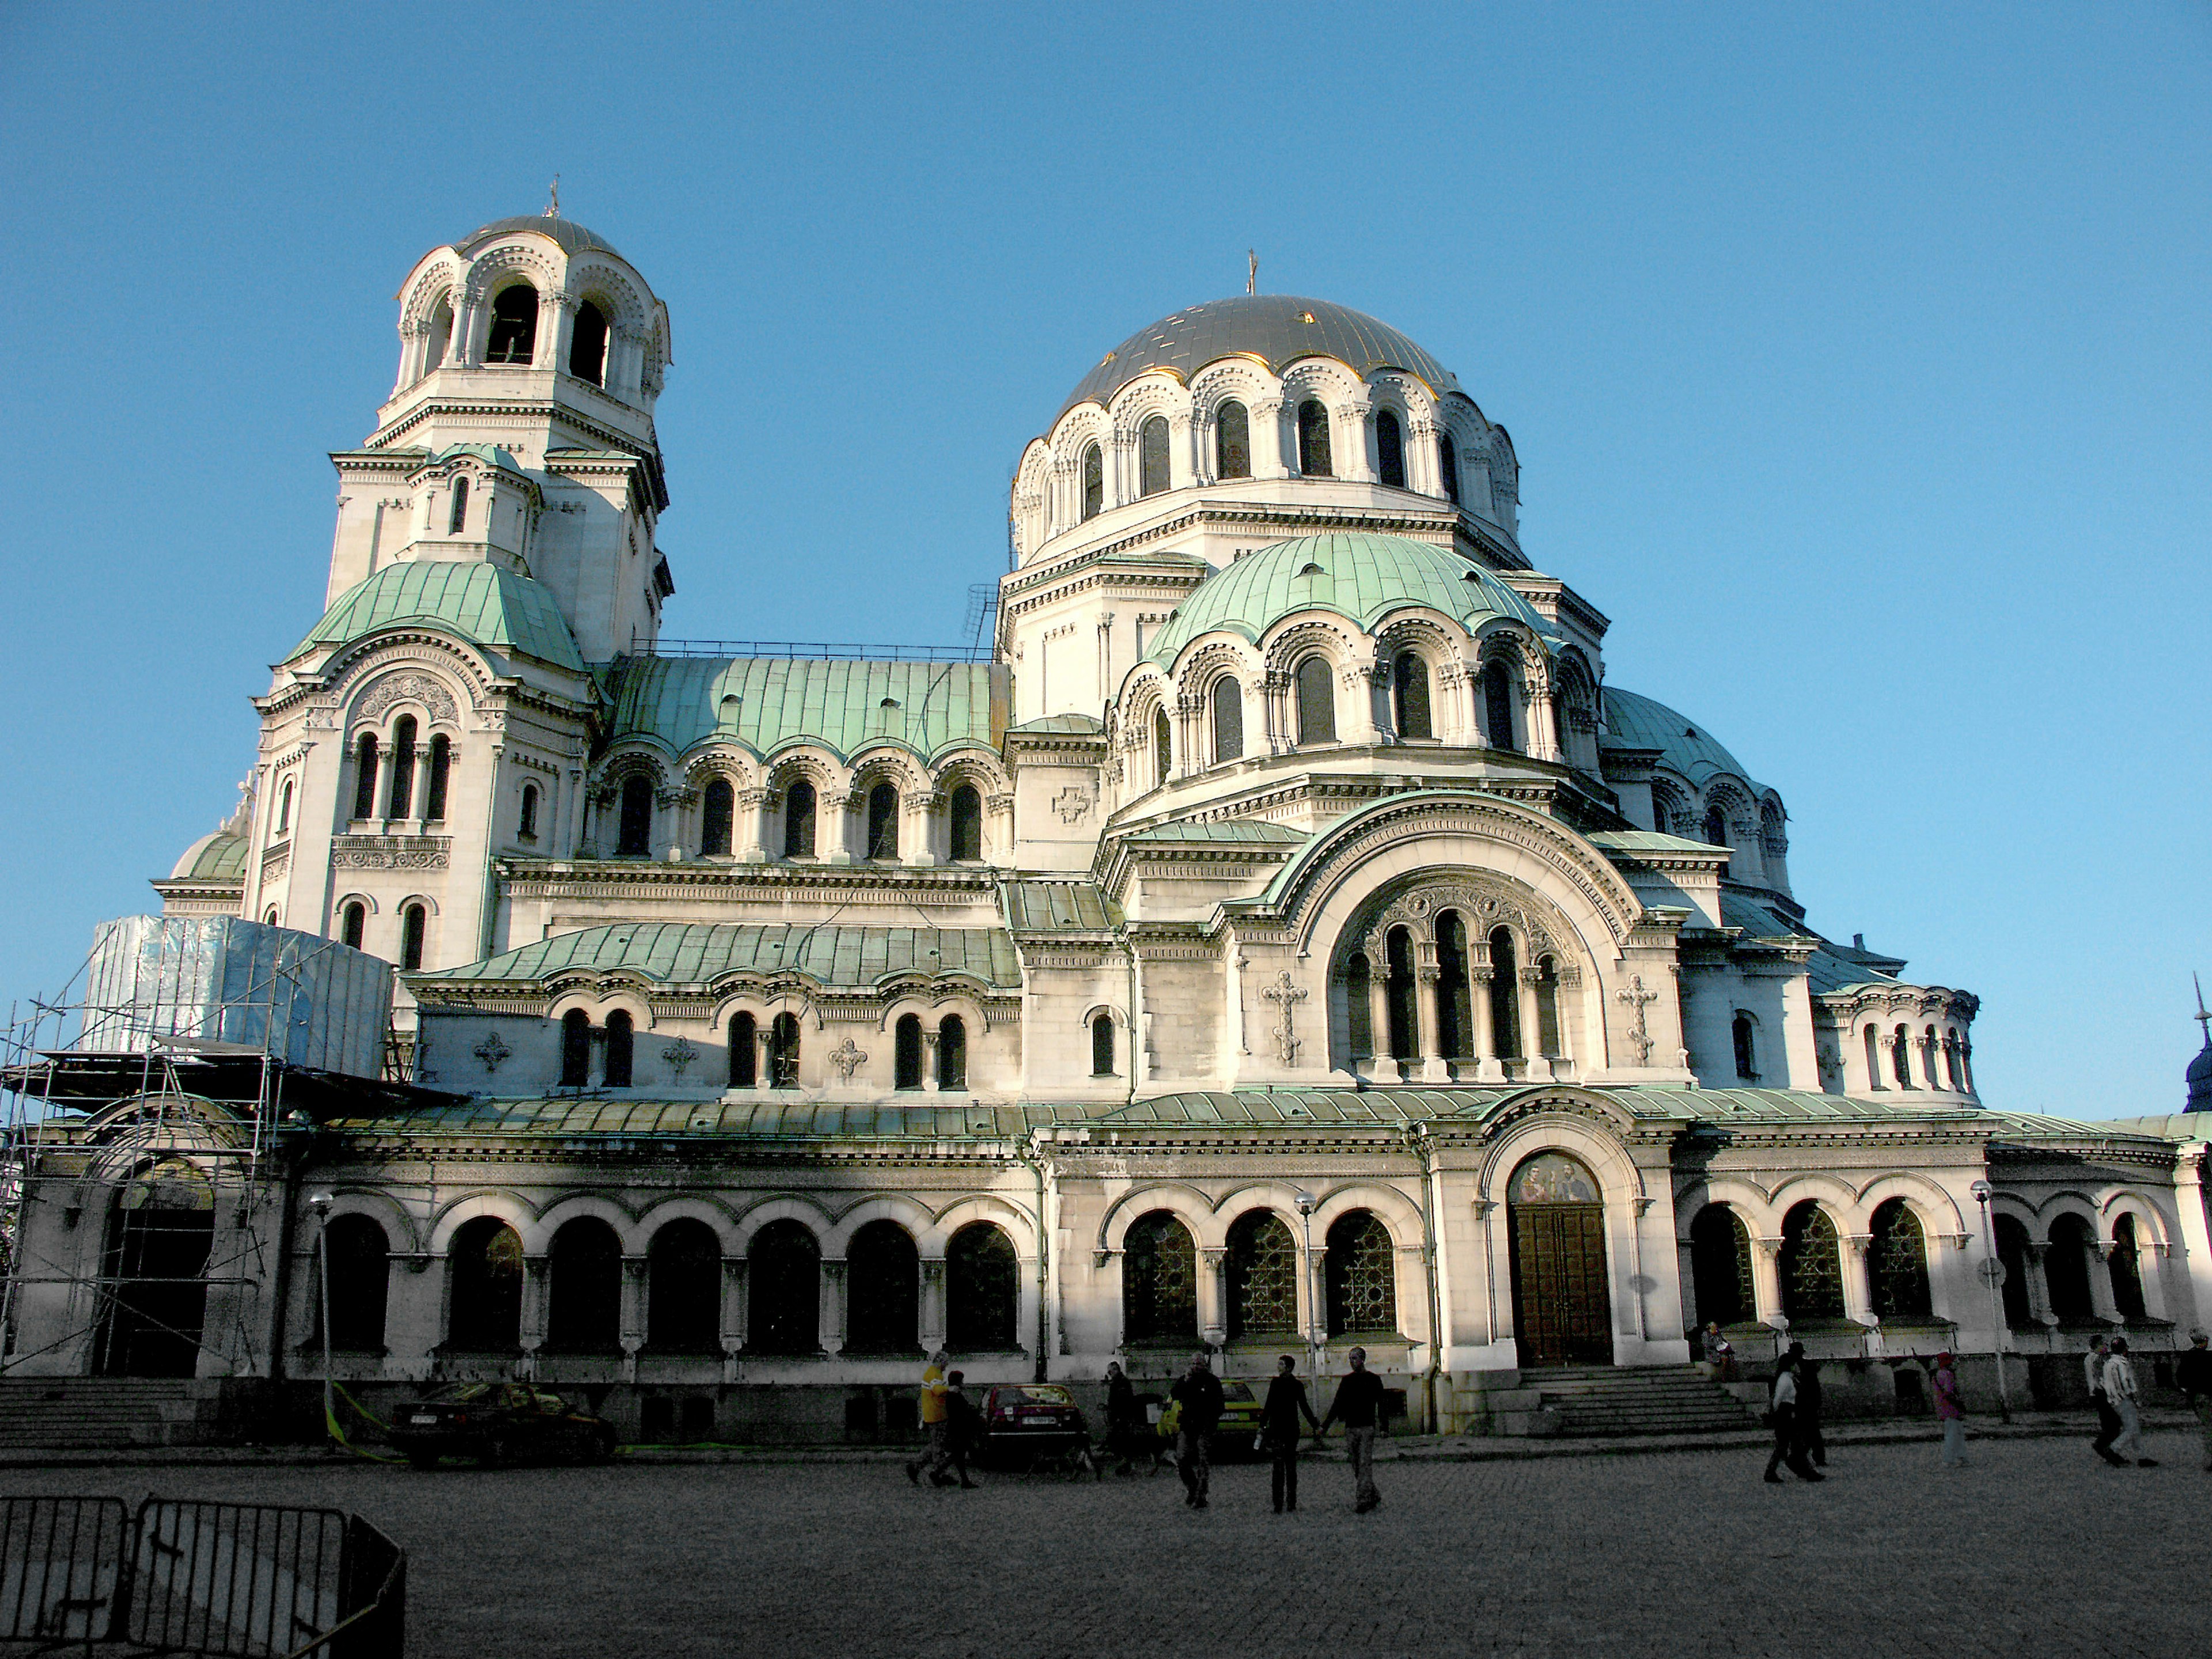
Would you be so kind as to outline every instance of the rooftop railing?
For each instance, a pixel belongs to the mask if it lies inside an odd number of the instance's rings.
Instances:
[[[947,647],[756,641],[661,639],[647,655],[672,658],[776,658],[817,660],[885,661],[958,664],[991,661],[994,653],[990,645]]]

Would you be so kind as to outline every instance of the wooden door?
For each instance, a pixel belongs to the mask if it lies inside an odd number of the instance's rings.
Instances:
[[[1510,1205],[1515,1316],[1520,1362],[1523,1368],[1610,1364],[1613,1361],[1601,1204],[1533,1203]]]

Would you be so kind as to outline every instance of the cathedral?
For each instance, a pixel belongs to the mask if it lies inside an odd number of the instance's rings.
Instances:
[[[1474,1434],[1662,1424],[1743,1407],[1692,1368],[1710,1322],[1755,1364],[1794,1339],[1824,1365],[1833,1412],[1920,1409],[1923,1356],[1956,1349],[1982,1399],[2064,1401],[2100,1334],[2162,1357],[2212,1311],[2203,1115],[2086,1124],[2015,1112],[1977,1091],[1971,991],[1931,983],[1792,896],[1787,803],[1670,689],[1608,682],[1606,613],[1520,541],[1516,447],[1446,366],[1389,325],[1326,301],[1255,293],[1189,306],[1091,358],[1024,453],[1008,500],[1011,566],[975,648],[869,653],[680,639],[654,407],[672,360],[669,311],[608,240],[552,214],[501,220],[422,257],[399,287],[398,375],[364,441],[332,455],[339,490],[325,609],[274,648],[253,775],[238,814],[155,884],[169,919],[229,919],[388,962],[396,975],[383,1079],[301,1078],[239,1202],[209,1196],[242,1119],[212,1099],[165,1107],[157,1145],[146,1090],[46,1119],[22,1213],[24,1248],[64,1269],[14,1297],[9,1370],[305,1385],[331,1370],[356,1398],[391,1401],[434,1379],[517,1375],[577,1395],[644,1438],[865,1438],[907,1430],[919,1356],[945,1346],[977,1382],[1167,1376],[1201,1346],[1234,1378],[1265,1376],[1284,1352],[1329,1376],[1364,1345],[1417,1427]],[[125,1213],[190,1236],[183,1255],[117,1243]],[[161,1313],[125,1281],[158,1259]]]

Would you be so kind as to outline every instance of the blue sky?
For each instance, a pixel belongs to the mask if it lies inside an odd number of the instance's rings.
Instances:
[[[15,303],[0,337],[0,391],[16,459],[0,531],[12,737],[0,750],[0,1000],[52,991],[76,969],[96,919],[154,906],[145,883],[226,813],[254,751],[251,696],[319,611],[335,497],[325,452],[360,441],[396,370],[394,289],[420,253],[501,215],[537,211],[556,171],[565,208],[634,260],[672,310],[675,361],[659,414],[674,503],[661,529],[678,582],[672,635],[927,643],[956,636],[966,587],[1004,569],[1006,483],[1019,451],[1103,351],[1155,316],[1241,289],[1249,246],[1264,286],[1368,310],[1419,339],[1513,434],[1523,468],[1523,545],[1609,616],[1608,679],[1687,710],[1789,803],[1793,879],[1815,926],[1910,957],[1911,975],[1980,994],[1976,1066],[1990,1104],[2094,1116],[2176,1109],[2195,1036],[2188,975],[2212,964],[2205,836],[2212,412],[2212,13],[2200,4],[1798,7],[962,7],[98,9],[18,3],[0,11],[0,263]]]

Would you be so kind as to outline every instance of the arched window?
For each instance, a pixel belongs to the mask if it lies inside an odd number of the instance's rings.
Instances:
[[[1866,1066],[1870,1088],[1874,1090],[1884,1089],[1881,1062],[1881,1046],[1876,1028],[1870,1023],[1863,1030]]]
[[[1094,1076],[1115,1075],[1115,1040],[1113,1018],[1109,1013],[1102,1012],[1095,1015],[1091,1024],[1091,1072]]]
[[[1233,677],[1225,674],[1214,681],[1212,692],[1213,736],[1213,761],[1217,764],[1241,757],[1243,751],[1243,734],[1241,689]]]
[[[1399,653],[1392,665],[1392,687],[1394,724],[1400,739],[1426,739],[1433,737],[1428,677],[1425,661],[1416,653],[1408,651]]]
[[[1216,479],[1248,478],[1252,476],[1248,411],[1243,403],[1232,400],[1223,403],[1216,413]]]
[[[1169,424],[1164,416],[1155,415],[1145,420],[1139,429],[1139,495],[1146,496],[1165,491],[1170,487]]]
[[[425,906],[419,902],[408,904],[402,910],[402,953],[401,968],[405,971],[419,970],[423,965],[427,929],[427,913]]]
[[[702,856],[726,856],[731,853],[734,812],[734,790],[726,779],[717,778],[708,783],[702,794],[701,849]]]
[[[1295,674],[1298,744],[1302,745],[1332,743],[1336,740],[1333,674],[1328,661],[1318,656],[1309,656],[1299,664]]]
[[[374,817],[374,803],[378,767],[378,740],[374,732],[364,732],[358,738],[356,756],[356,789],[353,817],[356,819],[367,819]]]
[[[1297,1250],[1291,1232],[1280,1216],[1268,1211],[1254,1211],[1239,1217],[1228,1231],[1225,1265],[1228,1296],[1227,1323],[1231,1339],[1292,1334],[1297,1329]]]
[[[1946,1068],[1951,1090],[1964,1093],[1964,1083],[1960,1062],[1959,1034],[1954,1028],[1946,1028],[1942,1043]]]
[[[517,838],[526,841],[535,841],[538,837],[538,824],[540,795],[539,788],[534,784],[525,784],[521,793]]]
[[[1449,433],[1440,433],[1438,440],[1439,467],[1443,491],[1447,498],[1455,505],[1461,501],[1460,483],[1455,447]]]
[[[889,782],[879,782],[870,789],[867,799],[867,856],[872,860],[895,860],[898,855],[897,823],[899,799],[897,789]]]
[[[290,828],[291,813],[295,793],[295,781],[288,778],[283,783],[279,797],[275,833],[280,836],[288,833]]]
[[[632,1086],[634,1053],[634,1022],[626,1011],[616,1010],[608,1014],[605,1024],[604,1085],[610,1089],[626,1089]]]
[[[607,1353],[619,1351],[623,1262],[621,1243],[611,1226],[597,1218],[585,1217],[569,1220],[555,1233],[549,1254],[549,1288],[545,1346],[553,1351],[581,1353]]]
[[[1708,806],[1703,823],[1702,832],[1707,845],[1725,848],[1729,847],[1724,811],[1719,804],[1715,803]]]
[[[1513,711],[1515,684],[1511,673],[1503,663],[1493,660],[1484,669],[1482,678],[1485,709],[1486,735],[1490,746],[1501,750],[1516,750]]]
[[[720,1352],[722,1266],[720,1240],[712,1228],[700,1219],[687,1218],[671,1222],[655,1232],[647,1250],[647,1344],[654,1352],[680,1354],[712,1354]]]
[[[961,785],[951,793],[949,811],[949,836],[950,857],[955,861],[980,861],[983,858],[981,799],[978,789],[969,785]]]
[[[1462,917],[1455,911],[1445,911],[1439,916],[1437,929],[1437,1042],[1444,1058],[1466,1058],[1473,1056],[1473,1030],[1467,931]]]
[[[394,723],[392,751],[387,770],[389,776],[386,817],[401,820],[410,816],[412,805],[417,724],[412,716],[402,716]]]
[[[653,828],[653,792],[651,781],[641,774],[633,773],[623,781],[620,793],[617,856],[647,856],[650,853]]]
[[[860,1227],[849,1240],[846,1250],[848,1298],[846,1352],[878,1354],[912,1352],[919,1348],[919,1257],[912,1237],[896,1222],[882,1218]]]
[[[1736,1073],[1740,1079],[1755,1081],[1759,1076],[1756,1061],[1754,1023],[1747,1013],[1738,1012],[1731,1023]]]
[[[2141,1270],[2141,1255],[2136,1218],[2124,1213],[2117,1218],[2113,1226],[2114,1243],[2109,1262],[2115,1310],[2124,1320],[2139,1323],[2148,1316]]]
[[[277,906],[270,905],[265,911],[263,918],[264,924],[272,927],[279,925],[279,913]]]
[[[1017,1348],[1018,1256],[1011,1239],[1002,1229],[988,1222],[973,1222],[958,1230],[947,1245],[945,1258],[947,1345],[955,1352],[970,1353],[1009,1352]]]
[[[1879,1319],[1928,1319],[1932,1310],[1923,1232],[1918,1219],[1904,1199],[1892,1199],[1877,1206],[1871,1218],[1871,1240],[1868,1252],[1871,1310]]]
[[[1376,444],[1379,480],[1383,485],[1403,489],[1407,487],[1402,431],[1396,414],[1388,408],[1378,410],[1376,419]]]
[[[1910,1056],[1911,1039],[1908,1027],[1899,1024],[1895,1028],[1890,1047],[1895,1082],[1899,1089],[1909,1090],[1913,1086]]]
[[[947,1015],[940,1020],[938,1035],[938,1085],[940,1091],[956,1091],[967,1087],[967,1057],[964,1021],[957,1015]]]
[[[1299,471],[1304,477],[1333,477],[1328,413],[1320,401],[1309,398],[1299,404],[1297,414]]]
[[[331,1348],[343,1352],[380,1354],[385,1348],[389,1263],[387,1237],[378,1223],[368,1216],[351,1214],[333,1218],[322,1234],[330,1261],[330,1329]]]
[[[1725,1326],[1749,1322],[1756,1317],[1753,1262],[1749,1234],[1739,1215],[1726,1203],[1710,1203],[1698,1211],[1691,1224],[1692,1280],[1696,1319]]]
[[[2094,1249],[2088,1223],[2076,1214],[2062,1214],[2051,1224],[2045,1268],[2051,1313],[2064,1326],[2088,1326],[2098,1323],[2089,1275]]]
[[[356,950],[362,948],[366,927],[366,907],[362,902],[354,902],[344,906],[342,915],[342,936],[343,944]]]
[[[1094,443],[1086,447],[1082,454],[1082,485],[1081,518],[1086,521],[1102,512],[1103,503],[1103,453],[1099,445]]]
[[[728,1026],[728,1087],[734,1089],[750,1089],[757,1086],[758,1063],[757,1025],[755,1015],[746,1011],[732,1015]]]
[[[1513,937],[1506,928],[1493,928],[1489,939],[1492,975],[1486,988],[1490,1000],[1493,1053],[1501,1059],[1518,1059],[1525,1055],[1519,1019],[1517,963]]]
[[[1387,1228],[1371,1212],[1354,1209],[1333,1222],[1326,1236],[1325,1272],[1328,1334],[1332,1337],[1395,1333],[1397,1322],[1394,1245]]]
[[[460,536],[465,529],[471,480],[465,475],[455,478],[451,494],[447,531],[448,536]]]
[[[589,1084],[590,1026],[588,1015],[583,1010],[570,1010],[562,1019],[562,1056],[561,1086],[582,1088]]]
[[[1384,940],[1387,973],[1385,1002],[1389,1028],[1388,1036],[1391,1057],[1402,1061],[1419,1058],[1419,1031],[1411,935],[1403,927],[1392,928]]]
[[[2029,1243],[2025,1225],[2015,1217],[2000,1213],[1994,1219],[1996,1251],[2005,1273],[2001,1292],[2007,1327],[2015,1329],[2036,1328],[2039,1322],[2033,1318],[2028,1279]]]
[[[1170,781],[1171,775],[1171,748],[1170,720],[1164,707],[1155,710],[1153,739],[1156,775],[1156,787],[1164,787]]]
[[[504,1353],[519,1351],[523,1267],[522,1242],[513,1229],[494,1217],[477,1217],[457,1230],[449,1251],[450,1289],[447,1347],[466,1352]]]
[[[1354,952],[1346,963],[1345,975],[1347,1039],[1351,1058],[1369,1058],[1375,1054],[1371,994],[1371,964],[1364,952]]]
[[[786,794],[784,855],[791,859],[814,857],[816,848],[816,792],[809,781],[799,781],[792,782]]]
[[[514,285],[501,291],[494,300],[485,360],[489,364],[529,364],[533,362],[539,299],[534,289],[526,284]]]
[[[597,385],[603,384],[609,328],[605,316],[593,302],[586,301],[578,306],[572,328],[572,340],[568,372],[574,376]]]
[[[1784,1217],[1778,1268],[1783,1312],[1793,1324],[1808,1320],[1836,1320],[1844,1317],[1838,1237],[1833,1221],[1818,1204],[1808,1201],[1798,1205]]]
[[[1560,980],[1555,958],[1546,955],[1537,963],[1539,975],[1535,986],[1539,1052],[1547,1059],[1561,1059],[1566,1056],[1559,1012]]]
[[[776,1015],[771,1024],[768,1054],[770,1086],[781,1088],[798,1087],[801,1036],[798,1016],[786,1012]]]
[[[422,364],[422,374],[427,374],[444,366],[450,351],[454,319],[450,295],[440,298],[432,310]]]
[[[902,1016],[896,1021],[894,1030],[894,1087],[902,1090],[920,1090],[923,1082],[923,1043],[921,1021],[917,1016],[910,1013]]]
[[[817,1243],[803,1223],[785,1218],[765,1224],[753,1237],[748,1252],[749,1310],[747,1348],[757,1352],[781,1355],[811,1354],[819,1351],[820,1253]]]
[[[1172,1213],[1156,1210],[1133,1222],[1125,1237],[1122,1259],[1124,1341],[1130,1344],[1188,1343],[1196,1340],[1196,1251],[1190,1233]]]
[[[446,816],[451,761],[451,743],[446,736],[433,736],[429,748],[428,769],[423,816],[427,822],[442,822]]]

